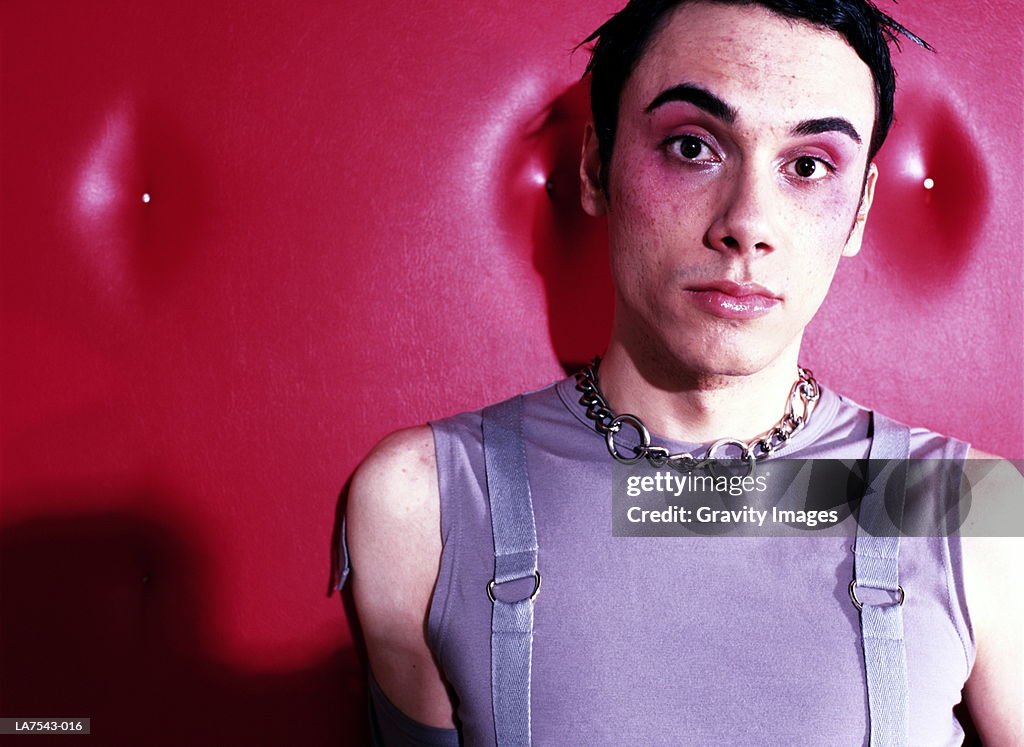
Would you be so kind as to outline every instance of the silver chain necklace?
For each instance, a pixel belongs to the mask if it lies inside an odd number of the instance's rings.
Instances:
[[[640,418],[631,414],[616,415],[609,407],[598,382],[599,357],[576,374],[576,389],[582,393],[579,403],[586,407],[587,417],[594,421],[597,432],[605,436],[607,447],[612,457],[622,464],[634,464],[644,459],[656,467],[668,465],[686,473],[706,466],[720,458],[714,454],[725,447],[739,447],[741,459],[749,463],[749,473],[753,472],[757,459],[766,457],[783,448],[794,435],[806,425],[821,391],[810,370],[798,367],[799,377],[791,389],[784,417],[772,428],[749,442],[728,438],[720,439],[709,446],[703,457],[699,459],[687,453],[672,454],[663,446],[652,446],[650,432]],[[633,447],[633,456],[625,455],[616,447],[615,438],[624,425],[628,425],[636,431],[640,441],[639,446]],[[795,412],[797,401],[801,407],[800,413]]]

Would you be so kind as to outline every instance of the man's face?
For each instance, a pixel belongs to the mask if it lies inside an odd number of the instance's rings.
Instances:
[[[757,372],[788,352],[796,354],[803,331],[823,300],[841,256],[856,254],[874,186],[873,167],[861,200],[875,109],[872,74],[840,35],[778,16],[761,7],[697,3],[680,6],[652,40],[623,89],[606,198],[597,182],[597,146],[591,130],[584,148],[583,205],[592,214],[607,213],[613,277],[616,287],[616,334],[638,354],[698,373],[740,375]]]

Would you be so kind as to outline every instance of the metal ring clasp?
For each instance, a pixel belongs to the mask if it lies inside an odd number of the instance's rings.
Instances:
[[[534,588],[528,598],[529,601],[533,602],[540,591],[541,585],[541,575],[537,569],[533,573],[535,581]],[[494,589],[496,585],[495,579],[491,579],[488,583],[487,588],[487,594],[492,604],[497,601],[494,593]],[[521,579],[510,579],[501,583],[510,583]]]
[[[858,598],[856,594],[857,580],[853,579],[850,583],[849,588],[849,593],[852,601],[858,611],[863,610],[863,604]],[[898,596],[897,600],[889,605],[876,605],[879,606],[903,606],[905,599],[905,592],[902,586],[898,584],[896,592]]]
[[[721,439],[713,444],[709,447],[703,461],[704,462],[720,461],[722,458],[714,456],[716,450],[724,446],[737,446],[741,449],[741,454],[740,458],[747,463],[748,467],[747,472],[747,477],[754,473],[756,462],[752,449],[745,443],[737,439]],[[713,469],[709,467],[709,470],[714,474]]]
[[[739,447],[741,454],[740,458],[744,460],[749,460],[750,454],[747,444],[737,439],[722,439],[709,446],[705,459],[721,459],[715,456],[715,452],[721,447],[733,445]]]
[[[608,424],[609,429],[606,434],[606,443],[610,453],[619,462],[625,464],[635,464],[645,457],[651,442],[651,436],[645,425],[635,416],[631,414],[623,414],[615,417]],[[635,429],[640,439],[640,445],[636,448],[637,454],[632,457],[627,457],[618,452],[614,441],[615,434],[619,432],[623,423],[630,425]]]

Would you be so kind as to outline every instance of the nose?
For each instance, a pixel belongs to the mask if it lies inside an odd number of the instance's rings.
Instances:
[[[715,217],[708,230],[707,239],[711,248],[721,252],[756,253],[766,253],[774,250],[776,246],[775,224],[782,217],[776,214],[778,206],[773,202],[773,186],[770,176],[758,173],[755,169],[748,167],[738,170],[731,181],[724,186],[717,203]]]

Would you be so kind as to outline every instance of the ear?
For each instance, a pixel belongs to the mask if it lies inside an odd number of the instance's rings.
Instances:
[[[584,134],[580,166],[580,180],[581,202],[583,209],[590,215],[595,217],[605,214],[607,210],[607,199],[600,181],[601,162],[596,133],[592,120],[586,126]]]
[[[850,257],[854,256],[860,251],[866,222],[873,200],[878,171],[876,164],[872,162],[869,167],[860,204],[851,233],[843,250],[842,256]]]

